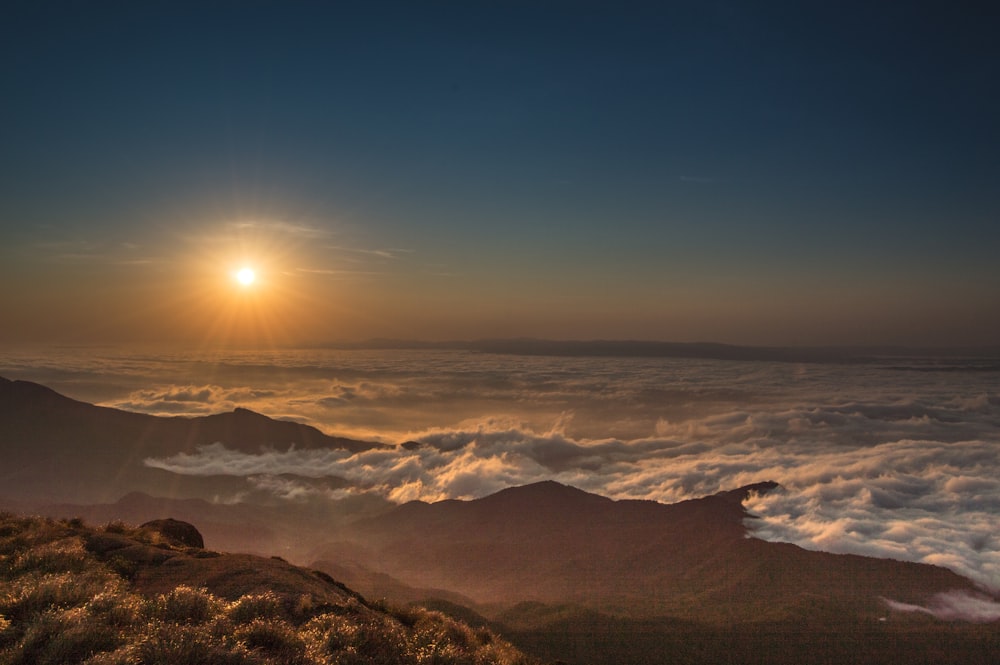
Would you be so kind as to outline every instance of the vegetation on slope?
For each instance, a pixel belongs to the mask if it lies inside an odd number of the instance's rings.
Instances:
[[[521,653],[486,629],[474,629],[437,613],[418,608],[392,609],[372,605],[332,580],[275,560],[220,555],[185,545],[156,530],[111,524],[101,529],[90,529],[77,520],[55,520],[0,513],[0,664],[84,663],[88,665],[281,664],[361,664],[514,665],[530,661]],[[200,571],[216,591],[179,584],[165,589],[164,583],[177,577],[171,571],[185,575]],[[248,567],[272,571],[278,591],[264,588]],[[237,594],[233,578],[252,591]],[[294,583],[294,572],[308,577],[308,582]],[[211,576],[197,564],[211,562]],[[317,593],[310,583],[324,586]]]

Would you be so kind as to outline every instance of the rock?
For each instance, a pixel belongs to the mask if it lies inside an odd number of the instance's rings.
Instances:
[[[202,535],[192,524],[170,518],[154,520],[142,524],[140,528],[147,528],[156,531],[179,544],[200,549],[204,548],[204,541]]]

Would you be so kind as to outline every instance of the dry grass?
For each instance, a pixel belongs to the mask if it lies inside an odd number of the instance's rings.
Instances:
[[[310,665],[358,664],[403,665],[513,665],[530,662],[525,656],[488,631],[472,629],[438,613],[419,609],[393,610],[354,599],[334,612],[321,612],[305,594],[292,603],[272,592],[249,594],[229,603],[202,589],[180,586],[167,593],[143,596],[130,587],[130,571],[95,556],[85,548],[85,535],[94,533],[77,520],[63,521],[0,514],[0,661],[1,665],[84,663],[88,665],[187,665],[199,664]],[[104,531],[160,547],[168,547],[158,535],[113,522]]]

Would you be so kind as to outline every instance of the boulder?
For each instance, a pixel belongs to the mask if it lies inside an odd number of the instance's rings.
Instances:
[[[142,524],[140,528],[150,529],[158,532],[169,539],[181,545],[198,548],[204,548],[204,541],[202,536],[198,530],[192,524],[182,521],[170,518],[153,520]]]

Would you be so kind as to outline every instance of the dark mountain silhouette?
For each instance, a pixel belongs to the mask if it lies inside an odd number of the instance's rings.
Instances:
[[[934,594],[954,590],[976,592],[972,582],[946,569],[921,564],[805,550],[791,544],[766,542],[749,537],[744,521],[751,519],[741,503],[750,492],[773,491],[775,483],[761,483],[699,499],[668,505],[650,501],[615,501],[552,482],[508,489],[475,501],[413,502],[346,527],[318,559],[345,560],[362,556],[387,574],[411,586],[449,589],[484,604],[530,601],[571,604],[629,617],[665,616],[711,622],[781,620],[797,618],[885,617],[887,598],[909,603],[926,603]]]
[[[846,346],[747,346],[708,342],[673,342],[646,340],[561,340],[530,338],[501,338],[497,339],[460,340],[432,342],[400,339],[373,339],[357,343],[333,343],[318,346],[325,348],[367,349],[386,350],[409,349],[460,350],[491,354],[566,357],[651,357],[745,361],[829,363],[846,364],[882,363],[890,359],[900,360],[911,359],[940,360],[947,357],[960,364],[961,369],[995,371],[1000,353],[1000,346],[960,347]],[[958,369],[952,363],[944,368]]]
[[[193,452],[199,446],[220,442],[233,449],[257,453],[262,447],[335,448],[358,451],[382,445],[330,436],[308,425],[271,419],[240,407],[229,413],[198,417],[159,417],[92,405],[65,397],[41,385],[25,381],[11,381],[0,377],[0,494],[24,500],[70,501],[87,503],[113,501],[129,491],[136,490],[171,496],[217,496],[220,483],[233,483],[233,479],[196,477],[183,478],[144,466],[143,459]]]

